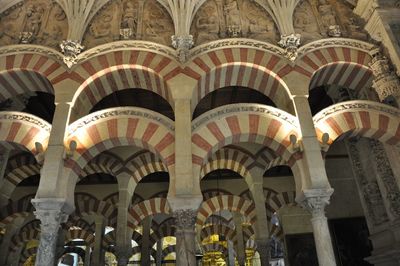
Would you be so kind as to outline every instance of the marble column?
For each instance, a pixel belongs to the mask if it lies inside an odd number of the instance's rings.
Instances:
[[[179,266],[196,265],[196,259],[195,230],[195,226],[197,214],[197,211],[192,209],[181,209],[173,211],[173,216],[175,220],[176,232],[175,231],[176,241],[176,265]]]
[[[65,223],[67,219],[70,212],[71,213],[64,201],[57,199],[33,199],[32,202],[36,210],[34,213],[37,219],[39,219],[41,223],[40,228],[41,226],[40,242],[37,253],[35,265],[38,266],[46,266],[55,264],[56,247],[58,238],[58,234],[60,227],[61,223]]]
[[[235,259],[234,246],[232,241],[230,240],[228,240],[227,243],[228,248],[228,252],[227,265],[230,266],[235,266]]]
[[[9,249],[10,243],[12,238],[19,230],[24,220],[22,217],[19,217],[15,219],[14,218],[13,222],[7,225],[6,228],[5,234],[3,236],[2,241],[0,247],[0,265],[6,265],[7,259],[8,254],[9,256]]]
[[[163,242],[162,237],[161,239],[157,241],[157,253],[156,262],[156,266],[160,266],[162,265],[163,255]]]
[[[141,265],[145,266],[150,265],[150,249],[151,251],[150,242],[150,234],[151,230],[152,216],[146,216],[142,221],[142,237],[141,256]]]
[[[130,174],[124,172],[117,176],[119,193],[118,210],[117,224],[116,233],[116,254],[118,266],[125,266],[127,265],[132,254],[132,245],[131,243],[133,230],[128,226],[128,220],[129,208],[136,184]]]
[[[319,265],[322,266],[336,266],[334,252],[329,229],[327,219],[325,215],[325,208],[329,203],[330,197],[333,192],[333,189],[329,189],[325,190],[321,189],[316,189],[312,190],[304,190],[304,197],[300,204],[312,214],[311,220],[317,253]]]
[[[257,252],[259,253],[260,261],[262,266],[269,266],[270,264],[269,265],[270,252],[269,239],[256,239],[257,247]]]
[[[91,253],[91,249],[90,246],[86,246],[85,251],[85,257],[84,266],[90,266]]]
[[[96,216],[95,219],[95,240],[92,255],[92,265],[96,266],[99,265],[103,265],[104,259],[104,254],[102,250],[102,242],[105,231],[105,226],[104,217],[100,216]]]
[[[242,220],[242,215],[238,213],[234,213],[233,216],[234,221],[237,240],[237,249],[236,247],[237,253],[237,259],[240,266],[244,266],[245,264],[246,257],[245,250],[245,245],[243,237]]]

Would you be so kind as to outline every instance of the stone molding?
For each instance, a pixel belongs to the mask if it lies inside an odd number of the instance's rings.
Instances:
[[[192,131],[200,127],[208,122],[220,117],[230,114],[234,114],[247,113],[251,112],[253,113],[268,114],[274,116],[278,119],[283,120],[289,123],[295,127],[298,128],[297,120],[294,116],[279,109],[269,106],[262,105],[258,104],[232,104],[228,105],[225,105],[211,110],[203,114],[194,120],[192,122]]]
[[[47,122],[44,120],[33,115],[31,115],[27,113],[19,112],[1,111],[0,114],[0,122],[1,120],[12,121],[16,121],[20,122],[22,121],[33,125],[40,128],[49,133],[50,133],[51,129],[51,125]]]
[[[313,119],[315,124],[319,123],[323,119],[332,114],[344,111],[352,110],[360,110],[377,111],[386,113],[393,116],[400,117],[400,109],[384,104],[376,102],[361,100],[356,100],[354,101],[348,101],[336,104],[324,109],[315,115]]]
[[[116,108],[112,108],[99,111],[88,115],[80,119],[69,125],[68,130],[68,134],[71,135],[75,133],[78,130],[91,124],[97,123],[100,120],[108,119],[114,117],[119,118],[122,116],[135,116],[144,118],[149,119],[161,124],[170,130],[174,132],[174,122],[166,117],[156,112],[151,111],[147,109],[135,107],[118,107]]]

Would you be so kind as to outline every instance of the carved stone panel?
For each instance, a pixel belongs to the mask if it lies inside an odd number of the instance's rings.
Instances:
[[[307,1],[302,1],[295,10],[294,15],[294,24],[295,32],[301,34],[301,43],[304,44],[322,38],[318,24],[317,18],[314,14],[312,7]]]
[[[197,45],[216,40],[220,38],[230,38],[239,37],[250,38],[268,42],[277,42],[279,38],[273,20],[265,10],[253,1],[249,0],[237,1],[239,0],[211,0],[204,3],[196,14],[191,27],[191,33],[194,37],[195,45]]]
[[[170,46],[171,44],[171,37],[174,33],[174,29],[172,19],[164,8],[154,0],[121,0],[111,2],[100,10],[93,19],[85,33],[83,43],[86,49],[94,47],[103,44],[119,40],[146,40]]]
[[[41,0],[29,0],[17,4],[0,15],[0,45],[8,45],[21,43],[28,44],[37,44],[47,46],[58,49],[58,47],[62,40],[67,37],[68,25],[66,15],[62,9],[57,3]]]

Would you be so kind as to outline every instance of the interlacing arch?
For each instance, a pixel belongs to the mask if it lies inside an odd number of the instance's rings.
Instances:
[[[254,224],[256,220],[255,206],[254,206],[253,202],[249,201],[237,196],[231,195],[223,195],[214,197],[207,200],[202,203],[198,211],[197,220],[197,225],[202,226],[204,225],[208,217],[215,213],[219,211],[226,210],[239,213],[243,215],[250,223]]]
[[[258,49],[244,47],[242,48],[225,48],[219,49],[205,53],[193,58],[184,71],[188,75],[197,80],[197,85],[193,93],[192,102],[192,111],[196,107],[197,103],[207,94],[217,89],[228,86],[239,86],[251,88],[259,91],[268,97],[280,108],[287,111],[292,110],[289,107],[291,103],[289,91],[287,87],[279,76],[278,72],[284,65],[285,60],[267,51],[263,51]]]
[[[174,129],[173,122],[169,119],[158,113],[146,109],[131,107],[119,107],[99,111],[89,115],[75,122],[68,127],[68,135],[66,139],[66,146],[68,147],[70,142],[74,140],[77,144],[76,151],[70,159],[66,161],[65,165],[73,171],[69,176],[79,175],[82,168],[93,158],[110,147],[133,145],[149,150],[159,155],[162,160],[167,167],[171,167],[174,163]]]
[[[296,120],[293,116],[281,110],[269,106],[250,104],[234,104],[220,107],[207,112],[196,119],[192,123],[193,132],[192,135],[192,159],[196,172],[198,168],[205,164],[206,160],[217,150],[227,145],[243,142],[257,143],[268,147],[278,155],[281,156],[292,165],[300,155],[292,153],[289,148],[290,144],[289,137],[291,135],[299,136]]]
[[[151,198],[153,199],[146,200],[129,208],[128,226],[130,226],[133,228],[138,225],[139,225],[142,220],[146,217],[150,215],[161,214],[165,214],[169,215],[171,212],[169,204],[166,198]]]
[[[178,74],[181,70],[177,62],[173,59],[162,54],[138,49],[132,50],[124,50],[111,52],[93,57],[86,61],[78,64],[74,69],[74,73],[82,80],[80,88],[77,91],[73,99],[74,111],[78,108],[80,114],[87,114],[92,107],[104,97],[116,91],[131,88],[139,88],[153,91],[165,99],[171,104],[172,103],[171,94],[166,83],[167,80]]]
[[[392,145],[399,143],[400,139],[400,110],[396,108],[383,104],[369,101],[358,101],[349,101],[336,104],[324,109],[314,116],[314,122],[318,138],[322,143],[322,137],[324,133],[328,133],[329,137],[328,144],[332,144],[336,139],[341,138],[355,136],[360,136],[370,138]]]
[[[37,151],[35,144],[37,142],[41,144],[44,152],[46,149],[51,129],[51,125],[44,120],[33,115],[26,113],[21,112],[1,111],[0,114],[0,142],[5,142],[14,143],[20,145],[25,148],[33,154],[36,154],[42,151]]]

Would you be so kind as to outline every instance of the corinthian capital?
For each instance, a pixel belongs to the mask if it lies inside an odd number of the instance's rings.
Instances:
[[[193,230],[196,222],[197,216],[197,211],[192,209],[181,209],[173,212],[173,218],[175,219],[175,223],[178,230]]]
[[[303,191],[304,194],[299,201],[300,205],[307,210],[312,214],[313,218],[322,217],[326,216],[324,211],[326,206],[329,205],[331,194],[332,196],[333,190],[334,189],[313,189],[311,190],[307,190]]]

